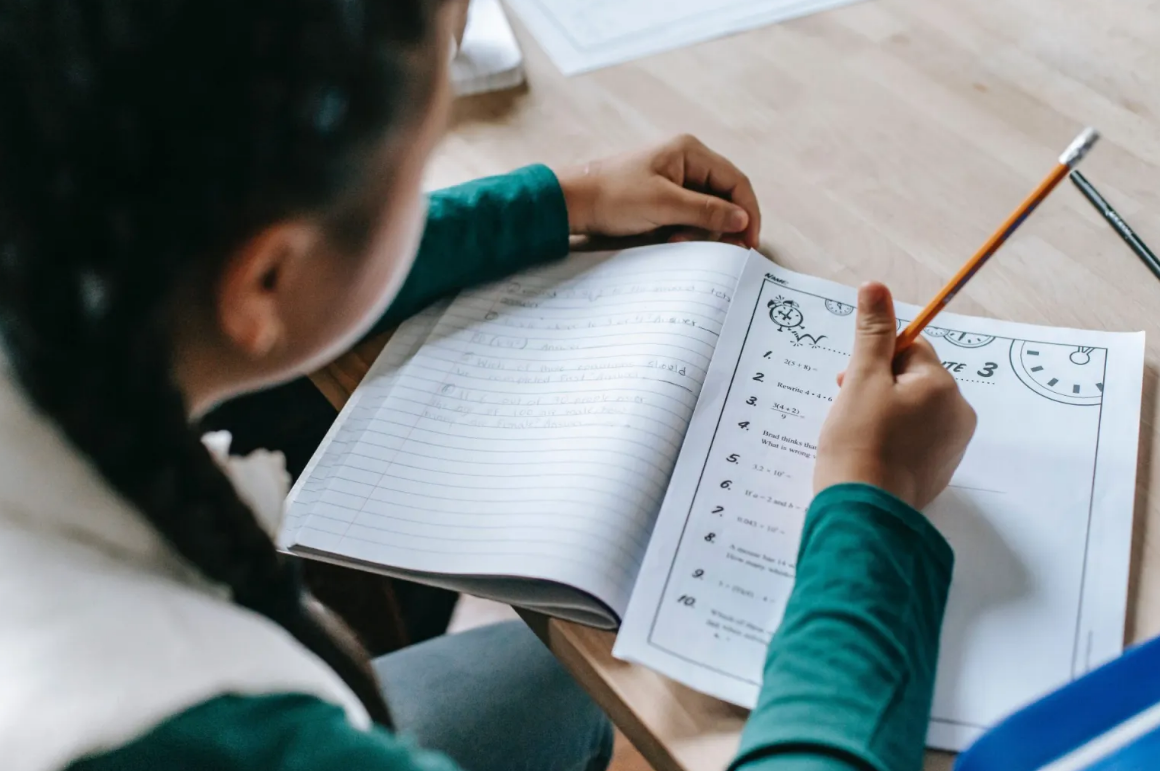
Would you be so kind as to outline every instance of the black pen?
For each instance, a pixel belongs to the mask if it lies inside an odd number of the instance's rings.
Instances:
[[[1080,172],[1074,170],[1070,172],[1070,179],[1080,191],[1104,217],[1112,227],[1135,253],[1147,266],[1156,277],[1160,279],[1160,261],[1120,216]]]

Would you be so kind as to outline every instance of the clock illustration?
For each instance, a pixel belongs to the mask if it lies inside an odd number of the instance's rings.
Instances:
[[[939,338],[944,337],[951,331],[944,328],[932,327],[927,327],[924,331],[925,335],[931,338]]]
[[[832,313],[839,316],[846,316],[851,314],[854,310],[854,306],[837,301],[826,299],[825,304],[826,308]]]
[[[967,332],[948,330],[942,337],[951,343],[959,347],[971,349],[980,348],[985,346],[992,342],[995,338],[991,336]]]
[[[795,328],[802,325],[804,318],[796,302],[778,297],[767,304],[771,321],[777,325],[780,331]]]
[[[1104,385],[1103,380],[1105,369],[1106,349],[1100,348],[1038,343],[1017,340],[1012,342],[1010,357],[1013,370],[1024,385],[1044,397],[1061,403],[1080,406],[1101,405]]]

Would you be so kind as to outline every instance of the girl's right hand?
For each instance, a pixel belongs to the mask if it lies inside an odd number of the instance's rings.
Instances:
[[[891,296],[885,285],[870,282],[859,289],[856,339],[848,370],[838,378],[841,389],[821,432],[814,478],[815,493],[835,484],[853,482],[868,483],[891,493],[918,510],[923,508],[945,489],[962,458],[976,426],[976,413],[962,396],[952,375],[946,371],[932,346],[921,337],[894,362],[897,327]]]

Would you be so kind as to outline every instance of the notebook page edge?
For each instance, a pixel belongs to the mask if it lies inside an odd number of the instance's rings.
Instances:
[[[572,259],[586,261],[579,267],[586,272],[624,255],[629,259],[651,251],[654,259],[659,250],[669,267],[675,270],[680,265],[697,265],[706,260],[713,260],[715,255],[727,255],[726,262],[731,259],[730,267],[729,290],[735,289],[737,272],[747,253],[743,250],[721,245],[699,244],[681,244],[630,250],[624,253],[607,253],[579,256]],[[313,550],[324,551],[339,559],[358,559],[386,564],[386,559],[372,559],[369,551],[358,554],[355,550],[338,548],[333,540],[323,535],[300,539],[299,545]],[[577,587],[603,599],[617,613],[622,613],[627,603],[627,591],[623,591],[623,596],[620,600],[585,581]],[[460,295],[444,315],[436,329],[432,331],[425,349],[434,344],[444,332],[449,316],[453,316],[457,306],[469,301],[473,290],[469,290]],[[442,573],[449,571],[431,569],[431,562],[424,565],[404,563],[401,567],[414,570],[425,569],[429,572]],[[546,273],[551,276],[554,265],[520,274],[524,276]],[[475,292],[485,293],[504,283],[502,281]],[[631,586],[631,580],[618,582]],[[650,517],[647,527],[651,530],[651,519],[655,512]],[[635,563],[631,569],[635,573]],[[391,401],[389,396],[384,403]]]
[[[337,416],[289,492],[284,505],[286,513],[278,534],[277,544],[281,550],[289,551],[296,541],[298,531],[307,524],[313,512],[314,501],[300,504],[299,499],[305,487],[312,482],[324,486],[329,482],[329,474],[322,478],[315,477],[320,462],[331,453],[336,438],[346,429],[349,419],[359,407],[366,392],[361,382]],[[401,324],[368,370],[363,382],[370,382],[386,374],[389,370],[401,368],[425,341],[450,301],[441,300],[423,309]],[[339,452],[337,457],[330,459],[336,464],[341,462],[343,453]]]

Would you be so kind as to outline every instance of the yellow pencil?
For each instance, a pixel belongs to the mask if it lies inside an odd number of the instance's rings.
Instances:
[[[1058,163],[1051,172],[971,258],[900,334],[896,346],[896,355],[910,346],[933,319],[954,297],[1033,211],[1083,158],[1100,137],[1094,128],[1087,128],[1072,142],[1060,157]]]

